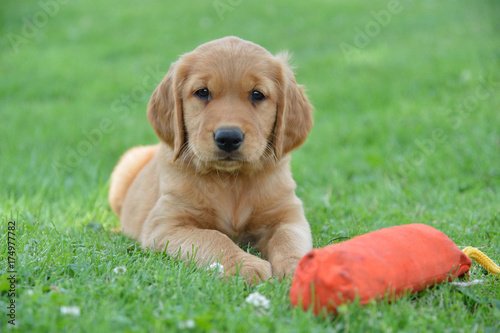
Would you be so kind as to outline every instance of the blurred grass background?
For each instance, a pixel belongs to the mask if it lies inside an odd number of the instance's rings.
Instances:
[[[258,43],[274,53],[284,50],[292,51],[298,82],[305,85],[315,109],[315,127],[304,147],[293,155],[293,172],[313,231],[315,247],[325,246],[334,237],[356,235],[388,226],[416,222],[432,225],[447,233],[458,245],[488,246],[484,250],[498,262],[500,225],[500,94],[500,4],[493,0],[472,2],[456,0],[434,1],[381,1],[359,2],[335,1],[279,1],[264,3],[237,1],[196,1],[168,3],[156,0],[134,1],[61,1],[51,0],[14,2],[9,0],[0,3],[0,134],[0,215],[3,231],[9,219],[18,220],[27,240],[37,234],[22,226],[56,227],[77,238],[83,227],[94,221],[108,228],[119,226],[118,219],[111,213],[106,200],[110,172],[121,154],[130,146],[155,143],[157,139],[146,120],[145,111],[151,93],[172,62],[201,43],[228,35],[234,35]],[[499,312],[484,305],[475,324],[482,328],[498,324]],[[477,289],[479,294],[499,299],[498,281],[491,279],[490,285]]]

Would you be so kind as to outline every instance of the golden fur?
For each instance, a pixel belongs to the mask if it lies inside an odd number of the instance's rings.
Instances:
[[[302,145],[312,127],[312,108],[301,87],[296,82],[285,55],[274,56],[258,45],[233,37],[227,37],[201,45],[172,64],[167,74],[154,92],[148,106],[147,116],[160,141],[159,145],[133,148],[125,153],[112,173],[109,197],[111,206],[121,220],[124,233],[140,242],[142,246],[174,254],[179,253],[184,260],[194,255],[203,264],[218,262],[223,265],[226,274],[236,274],[236,270],[251,283],[275,276],[279,277],[292,276],[300,258],[312,249],[310,229],[304,215],[301,201],[295,195],[295,185],[290,170],[290,152]],[[235,151],[225,152],[215,141],[215,133],[222,128],[231,128],[243,133],[243,142]],[[261,259],[242,250],[235,243],[253,243],[263,255]]]

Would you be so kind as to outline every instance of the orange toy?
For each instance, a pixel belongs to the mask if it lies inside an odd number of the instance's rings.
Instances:
[[[314,311],[317,315],[323,308],[333,313],[339,305],[352,301],[358,297],[363,305],[373,299],[386,297],[393,299],[405,293],[415,293],[440,282],[449,281],[468,272],[472,260],[462,251],[443,233],[429,226],[421,224],[411,224],[383,229],[356,237],[348,241],[313,250],[301,259],[292,282],[290,297],[293,305],[301,305],[305,310],[314,305]],[[484,255],[483,262],[490,261],[488,270],[493,273],[499,269],[486,256],[476,249],[469,248],[469,255],[478,257]]]

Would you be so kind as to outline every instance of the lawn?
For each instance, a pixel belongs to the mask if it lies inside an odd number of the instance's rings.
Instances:
[[[160,253],[143,252],[135,242],[110,230],[120,225],[107,203],[109,176],[120,155],[131,146],[158,142],[147,121],[145,111],[151,93],[172,62],[201,43],[231,34],[256,42],[274,53],[287,49],[292,52],[298,82],[305,85],[315,109],[315,126],[304,146],[293,155],[292,168],[313,234],[315,247],[324,247],[337,237],[352,237],[385,227],[415,222],[428,224],[444,232],[459,246],[475,245],[498,262],[500,256],[500,4],[496,0],[390,1],[278,1],[262,3],[229,0],[170,2],[157,0],[133,1],[9,0],[0,2],[0,189],[1,264],[0,269],[0,331],[39,332],[173,332],[182,330],[220,332],[320,332],[341,331],[364,332],[500,332],[500,279],[473,265],[470,278],[482,282],[466,288],[445,284],[393,302],[374,302],[362,307],[356,304],[341,307],[339,315],[323,318],[291,307],[288,296],[290,281],[248,286],[238,279],[228,282]],[[15,254],[15,297],[11,297],[7,258],[11,249]],[[268,309],[258,308],[244,301],[256,291],[271,301]],[[15,327],[7,323],[10,299],[16,300]],[[9,221],[15,221],[15,247],[8,250]],[[63,313],[67,306],[79,308],[79,313]]]

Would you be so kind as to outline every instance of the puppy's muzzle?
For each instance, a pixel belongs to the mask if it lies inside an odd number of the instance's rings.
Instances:
[[[240,129],[232,127],[223,127],[216,130],[214,134],[214,140],[218,148],[228,153],[235,151],[241,146],[244,140],[244,136],[242,131]]]

